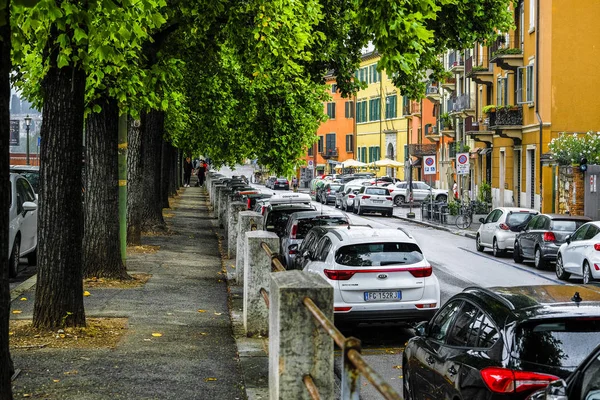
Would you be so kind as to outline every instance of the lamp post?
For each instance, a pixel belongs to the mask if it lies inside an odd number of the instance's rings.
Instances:
[[[30,166],[30,145],[29,141],[30,127],[32,118],[28,115],[24,118],[24,119],[26,127],[26,134],[27,138],[26,143],[26,165]]]

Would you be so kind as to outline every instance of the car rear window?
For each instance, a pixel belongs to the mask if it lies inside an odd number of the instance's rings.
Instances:
[[[586,222],[586,221],[563,220],[553,220],[551,223],[551,230],[560,231],[566,231],[573,232]]]
[[[600,317],[588,318],[577,318],[559,319],[529,322],[521,325],[517,330],[514,351],[515,355],[520,361],[548,367],[556,367],[563,369],[572,370],[581,363],[593,348],[600,344]]]
[[[300,219],[298,222],[298,230],[296,236],[297,239],[304,239],[308,233],[313,227],[318,226],[331,226],[348,225],[349,223],[348,218],[343,216],[328,216],[324,215],[313,218],[307,219]]]
[[[384,196],[389,195],[389,190],[384,188],[380,188],[370,187],[365,190],[365,194],[379,195],[383,195]]]
[[[506,224],[511,228],[524,227],[536,214],[531,212],[523,211],[519,211],[517,212],[513,212],[509,213],[506,219]]]
[[[343,186],[341,185],[330,185],[330,189],[333,190],[341,190],[339,189]]]
[[[282,236],[284,232],[286,227],[291,213],[305,211],[313,211],[312,207],[304,210],[300,209],[283,209],[273,210],[269,213],[267,217],[265,230],[272,232],[275,232],[278,236]]]
[[[411,243],[398,242],[396,243],[377,243],[357,244],[344,246],[337,250],[335,258],[336,263],[348,266],[381,266],[397,264],[412,264],[420,262],[424,259],[423,255],[418,245]]]

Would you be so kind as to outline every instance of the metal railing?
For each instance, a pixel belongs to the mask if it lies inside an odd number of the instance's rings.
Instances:
[[[360,386],[358,382],[360,375],[363,375],[386,400],[402,400],[402,397],[387,383],[383,379],[380,375],[369,366],[362,356],[361,351],[361,342],[358,338],[350,337],[346,338],[335,326],[334,324],[308,296],[303,299],[303,304],[315,319],[334,341],[337,346],[342,349],[343,355],[343,364],[341,396],[342,399],[356,399],[360,390]],[[274,272],[282,272],[286,270],[278,258],[278,254],[273,252],[265,242],[261,242],[261,246],[272,261],[271,267]],[[305,374],[302,379],[307,391],[313,400],[317,400],[321,399],[318,388],[310,374]],[[268,292],[262,287],[260,290],[268,309],[270,305]]]

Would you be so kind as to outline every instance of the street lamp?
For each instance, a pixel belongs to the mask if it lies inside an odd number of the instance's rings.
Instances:
[[[26,165],[30,165],[30,145],[29,141],[30,127],[32,118],[28,115],[24,118],[24,119],[26,127],[26,133],[27,137],[26,144]]]

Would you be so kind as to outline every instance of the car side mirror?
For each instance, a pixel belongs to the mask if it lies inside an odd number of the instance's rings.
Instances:
[[[25,201],[22,206],[25,213],[29,211],[33,211],[37,210],[37,205],[33,202]]]
[[[546,399],[559,400],[568,400],[567,391],[567,387],[566,383],[563,379],[559,379],[550,383],[545,389]]]
[[[292,251],[296,252],[298,249],[298,244],[293,244],[289,246],[288,245],[288,250],[291,252]]]
[[[302,255],[304,258],[308,259],[312,259],[312,256],[310,251],[306,250]]]
[[[571,243],[571,235],[567,235],[565,239],[566,243],[569,244]]]
[[[426,336],[427,329],[428,325],[428,322],[427,321],[423,321],[419,323],[414,327],[415,332],[417,336],[422,337]]]
[[[485,224],[485,220],[482,216],[480,219],[479,217],[479,222],[483,224],[484,222]]]

